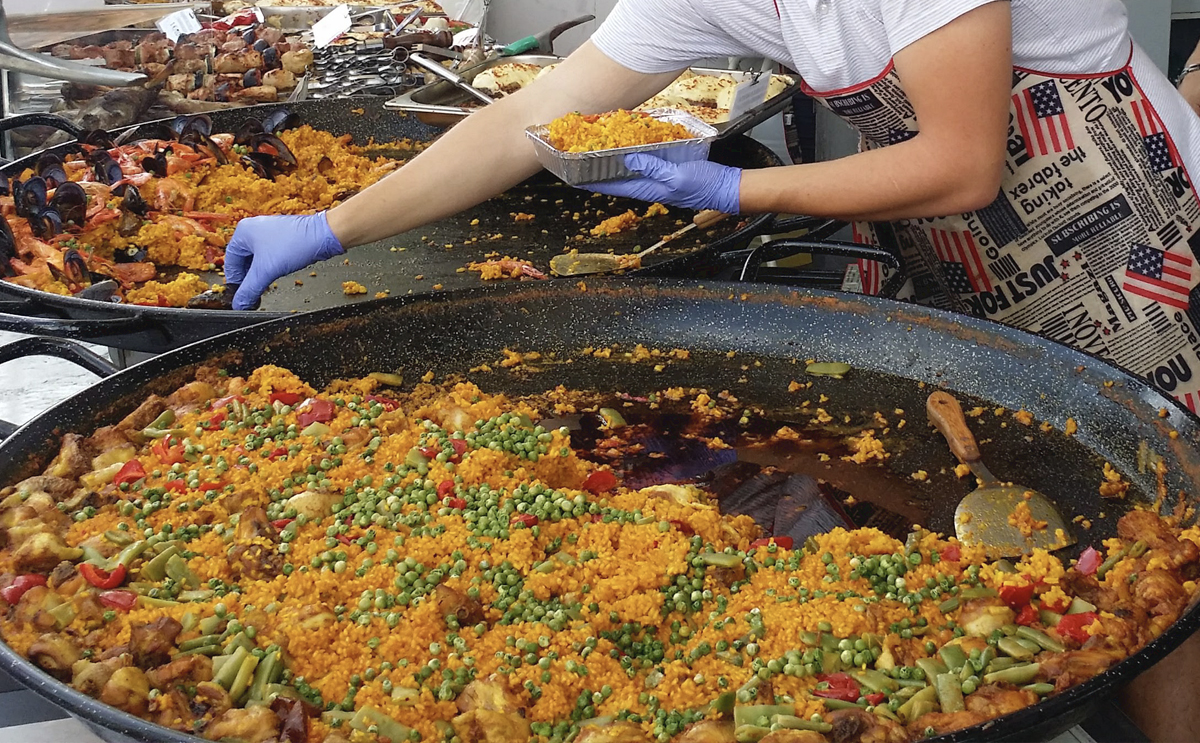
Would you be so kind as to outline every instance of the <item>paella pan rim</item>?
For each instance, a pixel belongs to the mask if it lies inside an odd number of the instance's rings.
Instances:
[[[1119,382],[1129,395],[1123,403],[1132,417],[1145,412],[1147,420],[1160,418],[1159,409],[1174,411],[1170,421],[1180,432],[1180,443],[1200,435],[1200,420],[1181,404],[1137,378],[1097,358],[1028,333],[991,322],[893,301],[821,290],[800,290],[749,284],[664,279],[614,278],[584,282],[521,283],[375,300],[300,314],[296,313],[200,341],[138,364],[99,382],[33,418],[0,445],[0,471],[15,460],[18,449],[27,452],[52,430],[66,430],[82,410],[95,409],[122,392],[132,392],[159,375],[205,361],[230,349],[264,347],[289,333],[325,323],[341,323],[379,312],[414,312],[424,308],[435,311],[439,304],[531,300],[541,297],[571,298],[572,294],[653,300],[755,302],[772,306],[783,303],[807,310],[869,316],[899,326],[926,322],[940,334],[952,333],[981,347],[991,346],[994,353],[1041,355],[1041,360],[1102,373],[1106,379]],[[930,739],[950,743],[972,740],[1028,740],[1030,729],[1038,739],[1063,731],[1082,720],[1093,705],[1168,655],[1200,627],[1200,606],[1194,603],[1163,634],[1104,673],[1030,707],[979,725]],[[205,739],[176,732],[104,704],[50,677],[5,644],[0,642],[0,667],[34,692],[92,725],[139,740],[195,743]],[[927,379],[936,385],[947,380]],[[506,340],[501,334],[497,347]]]

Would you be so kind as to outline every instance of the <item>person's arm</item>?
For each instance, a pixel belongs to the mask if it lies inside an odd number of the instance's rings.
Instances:
[[[593,191],[692,208],[747,212],[779,212],[852,220],[892,220],[942,216],[975,210],[990,204],[998,196],[1004,169],[1012,92],[1011,16],[1009,2],[993,2],[968,11],[934,31],[903,47],[894,57],[896,68],[919,122],[920,134],[906,142],[828,162],[744,171],[705,161],[675,165],[647,155],[628,155],[626,165],[644,178],[588,185]]]
[[[640,74],[615,63],[588,42],[568,57],[561,65],[526,88],[477,111],[450,130],[425,151],[391,175],[328,212],[329,226],[344,248],[373,242],[463,211],[525,180],[539,170],[533,148],[523,133],[527,126],[544,123],[570,112],[596,113],[619,108],[632,108],[660,91],[678,75],[678,71],[659,74]]]
[[[1200,115],[1200,69],[1183,75],[1178,84],[1178,90],[1196,112]],[[1200,42],[1185,63],[1184,69],[1200,63]]]

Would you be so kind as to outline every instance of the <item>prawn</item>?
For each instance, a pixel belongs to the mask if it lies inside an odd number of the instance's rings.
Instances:
[[[527,277],[535,279],[547,279],[546,275],[528,262],[512,258],[485,261],[481,263],[473,262],[467,267],[473,271],[480,271],[483,281],[507,278],[516,279]]]
[[[165,177],[158,180],[155,193],[155,208],[160,211],[191,211],[194,206],[194,194],[193,190],[176,179]]]

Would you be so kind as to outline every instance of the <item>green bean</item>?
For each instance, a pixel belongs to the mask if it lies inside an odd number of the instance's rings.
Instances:
[[[944,713],[962,712],[965,708],[960,681],[953,673],[939,674],[935,680],[935,686],[940,706]]]
[[[1031,653],[1036,654],[1042,651],[1041,645],[1029,639],[1018,637],[1020,636],[1011,638],[1020,645],[1025,648]]]
[[[218,643],[220,639],[219,635],[215,634],[204,635],[188,640],[181,642],[178,647],[181,651],[185,651],[204,646]]]
[[[952,597],[939,604],[939,609],[943,614],[947,614],[955,610],[959,607],[960,603],[958,597]]]
[[[832,710],[857,709],[865,709],[862,705],[837,699],[823,699],[824,702],[827,709]]]
[[[142,567],[139,575],[142,579],[156,582],[163,580],[166,576],[166,567],[170,558],[178,554],[178,550],[172,546],[161,552],[144,565]]]
[[[1055,686],[1053,684],[1045,683],[1034,683],[1021,688],[1030,691],[1040,696],[1043,696],[1051,693],[1055,690]]]
[[[895,680],[879,671],[873,670],[861,670],[853,673],[853,677],[859,682],[874,692],[891,692],[899,689],[899,683]]]
[[[419,702],[420,692],[418,689],[397,686],[392,689],[391,696],[392,701],[401,706],[414,706]]]
[[[143,607],[158,608],[166,608],[180,605],[180,602],[171,600],[155,598],[145,595],[138,595],[139,605]]]
[[[126,547],[135,540],[128,533],[117,530],[108,530],[103,533],[104,538],[114,544],[120,547]]]
[[[992,660],[985,669],[988,673],[1011,668],[1019,663],[1014,658],[1001,656]]]
[[[737,705],[734,709],[734,722],[736,726],[754,725],[762,718],[769,718],[775,715],[786,715],[794,712],[794,706],[786,705],[760,704],[758,705]]]
[[[925,680],[911,679],[899,679],[895,681],[901,688],[897,693],[903,693],[905,688],[916,689],[920,689],[924,688],[928,685]]]
[[[920,658],[915,661],[916,665],[923,671],[927,679],[931,680],[941,673],[946,673],[949,669],[942,661],[936,658]]]
[[[986,674],[983,679],[987,684],[1000,683],[1008,683],[1016,685],[1022,685],[1030,683],[1036,677],[1040,670],[1040,663],[1032,663],[1024,665],[1014,666],[1007,669]]]
[[[969,659],[963,666],[961,670],[957,675],[960,682],[966,682],[968,678],[976,674],[976,670]]]
[[[919,715],[914,713],[919,705],[928,705],[927,711],[931,711],[933,702],[937,701],[937,692],[935,686],[931,685],[919,691],[915,694],[899,708],[898,713],[903,720],[910,723],[916,719]]]
[[[1129,556],[1136,559],[1144,555],[1148,548],[1148,543],[1143,540],[1138,540],[1129,548]]]
[[[999,595],[995,589],[988,587],[974,587],[965,589],[959,592],[959,598],[966,600],[981,598],[988,598],[995,597]]]
[[[993,563],[993,568],[999,572],[1013,574],[1017,573],[1016,569],[1011,562],[1005,559],[1001,559]]]
[[[239,668],[246,657],[250,657],[249,651],[242,647],[238,647],[231,656],[218,667],[214,664],[214,676],[213,681],[223,687],[228,691],[234,682],[238,673]]]
[[[824,722],[815,722],[811,720],[790,715],[781,714],[772,716],[770,719],[772,726],[777,726],[781,728],[795,730],[804,730],[822,733],[829,733],[832,729],[832,725]]]
[[[1026,639],[1038,644],[1042,648],[1054,652],[1064,652],[1066,648],[1059,642],[1045,633],[1031,627],[1020,627],[1018,630],[1018,637]]]
[[[235,678],[229,690],[230,699],[234,705],[238,705],[247,691],[250,683],[254,675],[255,670],[259,664],[259,660],[255,655],[247,654],[237,671]]]
[[[198,626],[201,633],[204,634],[212,634],[216,633],[223,619],[216,616],[209,616],[201,619]]]
[[[138,557],[148,548],[149,544],[144,540],[139,540],[127,546],[118,554],[114,563],[114,567],[118,565],[128,568],[132,561]]]
[[[256,646],[243,632],[235,634],[224,646],[226,653],[231,653],[238,648],[242,648],[248,651],[252,651]]]
[[[276,651],[265,656],[255,670],[253,680],[250,685],[249,694],[249,699],[265,699],[265,688],[277,671],[281,670],[280,652]]]
[[[179,598],[181,602],[203,602],[209,600],[215,595],[215,591],[208,589],[202,589],[198,590],[187,590],[180,593]]]
[[[1007,655],[1020,661],[1025,661],[1032,660],[1035,654],[1014,638],[1010,637],[1002,637],[997,644],[998,649]]]
[[[735,728],[734,736],[737,743],[756,743],[770,733],[770,729],[768,728],[750,725],[745,725]]]
[[[945,645],[939,651],[939,655],[949,671],[956,671],[961,668],[968,658],[959,646],[955,645]]]
[[[190,632],[195,628],[199,621],[195,612],[188,611],[181,618],[181,631],[185,633]]]
[[[1046,627],[1057,627],[1062,618],[1062,615],[1042,608],[1039,612],[1039,619]]]
[[[1102,580],[1107,573],[1121,560],[1130,552],[1123,547],[1121,550],[1104,560],[1097,569],[1095,575],[1098,580]]]
[[[191,571],[186,562],[182,557],[177,554],[169,558],[166,564],[165,571],[167,575],[178,583],[182,583],[189,589],[196,589],[199,584],[199,580],[195,574]]]
[[[380,711],[368,706],[361,706],[349,722],[349,727],[366,733],[370,727],[375,727],[379,738],[388,738],[393,741],[402,741],[407,740],[411,730],[407,727]]]
[[[216,644],[207,644],[209,645],[198,646],[188,650],[182,650],[176,655],[193,655],[218,656],[222,655],[222,649],[220,645]]]

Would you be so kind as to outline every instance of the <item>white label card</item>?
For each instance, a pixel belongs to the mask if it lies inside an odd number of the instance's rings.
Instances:
[[[349,6],[344,4],[336,7],[328,14],[312,25],[312,30],[315,46],[319,48],[326,47],[350,29],[352,25]]]
[[[735,89],[729,116],[730,120],[734,120],[764,102],[769,88],[771,78],[770,74],[761,74],[756,81],[751,77],[738,84]]]
[[[201,25],[193,9],[186,9],[169,14],[155,22],[156,27],[173,43],[181,36],[185,34],[195,33],[201,30]]]

